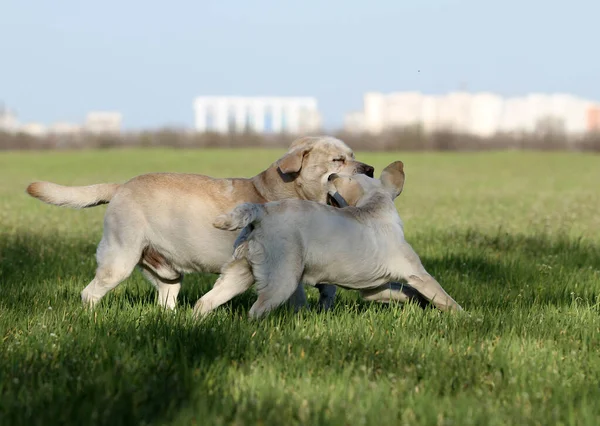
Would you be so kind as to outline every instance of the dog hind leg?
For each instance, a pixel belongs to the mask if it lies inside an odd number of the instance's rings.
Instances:
[[[305,291],[304,286],[300,281],[296,288],[291,296],[288,300],[288,305],[297,311],[301,308],[305,307],[307,304],[307,299]]]
[[[317,284],[316,287],[319,291],[320,295],[319,302],[319,308],[324,310],[328,310],[332,307],[334,302],[337,289],[337,286],[329,284]]]
[[[303,268],[302,262],[300,257],[293,248],[289,248],[283,251],[283,255],[271,263],[267,262],[254,266],[254,272],[257,282],[258,299],[253,305],[250,310],[249,315],[250,319],[257,319],[287,301],[292,295],[302,284],[298,285],[301,280]]]
[[[145,278],[158,290],[158,301],[159,305],[167,309],[171,310],[176,307],[178,294],[181,288],[181,284],[183,279],[183,274],[177,274],[175,279],[169,279],[158,275],[151,270],[141,266],[140,269]]]
[[[135,245],[128,244],[129,247],[125,247],[113,238],[104,236],[99,246],[97,256],[98,265],[94,279],[85,288],[81,293],[82,303],[93,308],[110,290],[114,288],[130,275],[138,262],[142,250],[139,246],[136,251]]]
[[[294,276],[290,276],[288,277],[280,277],[277,284],[273,286],[265,286],[263,291],[259,292],[258,298],[249,311],[249,317],[256,320],[287,301],[297,287],[298,277]]]
[[[158,299],[160,306],[170,309],[174,309],[177,302],[177,297],[180,290],[183,277],[181,273],[173,268],[171,262],[155,248],[148,246],[143,250],[139,263],[139,266],[144,276],[158,291]]]
[[[202,318],[215,309],[250,288],[254,281],[251,269],[246,259],[236,259],[225,266],[220,277],[216,281],[212,289],[201,297],[196,303],[194,307],[194,316],[197,318]]]

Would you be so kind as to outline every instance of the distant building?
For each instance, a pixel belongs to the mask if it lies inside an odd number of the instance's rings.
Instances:
[[[476,93],[454,92],[439,96],[425,95],[418,92],[385,93],[365,93],[363,111],[350,113],[346,116],[345,125],[346,130],[355,132],[360,131],[376,133],[395,128],[417,125],[422,127],[424,131],[449,130],[485,137],[500,133],[516,133],[549,131],[570,134],[579,134],[600,130],[600,107],[598,103],[564,94],[532,94],[522,97],[506,98],[490,93]]]
[[[587,124],[588,129],[593,132],[600,132],[600,106],[595,106],[588,109]]]
[[[104,111],[100,111],[98,112],[91,112],[87,114],[83,128],[85,132],[100,134],[106,133],[111,134],[121,133],[122,114],[118,112]]]
[[[45,136],[47,133],[47,128],[43,124],[37,123],[26,123],[20,126],[19,131],[26,134],[30,136],[39,137]]]
[[[316,99],[309,97],[208,97],[197,97],[194,102],[195,122],[195,128],[197,132],[213,132],[224,133],[249,131],[259,133],[305,133],[318,131],[321,124]]]
[[[19,123],[17,117],[15,113],[9,110],[0,104],[0,131],[8,132],[12,133],[18,131]]]
[[[77,124],[65,122],[57,122],[50,125],[47,130],[47,133],[55,135],[74,135],[82,132],[82,126]]]
[[[365,128],[365,118],[364,120],[365,115],[361,112],[353,112],[348,114],[344,118],[344,130],[349,132],[358,133],[362,132]]]

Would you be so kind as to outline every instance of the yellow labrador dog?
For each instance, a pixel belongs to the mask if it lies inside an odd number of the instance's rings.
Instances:
[[[93,306],[108,292],[129,276],[138,264],[147,279],[158,289],[160,305],[174,309],[184,273],[193,272],[219,273],[223,265],[230,259],[237,232],[219,230],[211,226],[215,218],[244,202],[261,203],[292,198],[325,203],[327,199],[328,176],[334,173],[363,173],[373,176],[373,167],[355,160],[353,151],[342,141],[331,137],[304,137],[294,141],[286,154],[267,169],[253,178],[217,179],[197,174],[154,173],[137,176],[123,184],[110,183],[79,187],[67,187],[48,182],[36,182],[29,185],[27,192],[32,196],[53,205],[83,208],[109,203],[105,214],[103,235],[96,253],[98,265],[94,279],[81,293],[83,303]],[[322,304],[331,305],[335,292],[335,286],[324,285],[320,288]],[[306,302],[303,286],[299,284],[294,304],[298,305]]]
[[[196,303],[194,310],[197,317],[202,317],[256,283],[258,298],[250,310],[250,317],[256,319],[286,301],[296,289],[298,282],[314,286],[318,283],[336,283],[341,287],[360,291],[365,299],[383,302],[394,300],[406,301],[409,297],[400,289],[395,291],[389,281],[405,281],[415,290],[441,310],[463,310],[424,268],[419,257],[404,238],[403,225],[393,201],[402,191],[405,178],[402,162],[398,161],[386,166],[379,180],[362,175],[348,175],[332,174],[329,178],[329,194],[333,197],[343,196],[350,207],[339,208],[307,201],[291,200],[262,204],[246,203],[237,207],[230,213],[217,217],[214,223],[215,228],[232,231],[243,228],[232,258],[211,290]]]

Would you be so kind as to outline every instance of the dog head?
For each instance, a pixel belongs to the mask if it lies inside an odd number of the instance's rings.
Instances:
[[[382,172],[379,179],[375,179],[364,175],[348,175],[335,173],[329,176],[328,181],[329,184],[327,202],[337,207],[344,207],[344,202],[351,206],[355,206],[359,207],[375,196],[382,195],[393,200],[401,194],[405,181],[404,164],[400,161],[395,161],[386,167]]]
[[[301,198],[324,203],[327,199],[328,185],[328,177],[334,173],[349,175],[362,174],[372,177],[374,170],[372,166],[355,160],[354,152],[341,140],[331,137],[301,137],[292,143],[287,154],[277,161],[278,170],[284,181],[288,182],[292,181],[296,187],[296,191]]]

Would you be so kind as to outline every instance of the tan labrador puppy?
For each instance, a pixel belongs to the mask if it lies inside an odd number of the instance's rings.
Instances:
[[[343,288],[359,290],[365,299],[383,302],[393,300],[405,301],[410,298],[400,289],[394,289],[389,281],[404,281],[440,310],[463,310],[423,267],[419,257],[404,238],[403,225],[393,201],[402,191],[405,178],[402,161],[391,163],[382,173],[380,180],[361,175],[330,175],[330,196],[335,197],[342,196],[350,207],[338,208],[308,201],[291,200],[262,204],[246,203],[237,207],[231,212],[216,218],[214,226],[224,230],[243,229],[232,258],[211,290],[197,302],[194,310],[196,317],[202,317],[256,283],[258,298],[250,310],[250,317],[256,319],[286,301],[298,286],[298,282],[313,286],[322,282],[336,284]]]
[[[196,174],[154,173],[138,176],[122,184],[111,183],[79,187],[67,187],[48,182],[36,182],[29,185],[27,192],[32,196],[50,204],[75,208],[84,208],[109,203],[105,215],[103,236],[96,253],[98,266],[95,277],[81,293],[83,303],[93,306],[108,292],[129,276],[138,264],[145,276],[158,289],[160,305],[174,309],[184,273],[195,272],[219,273],[222,267],[231,257],[233,245],[238,233],[216,229],[211,225],[216,217],[245,202],[261,203],[292,198],[325,203],[327,199],[328,177],[333,173],[363,173],[373,176],[373,167],[355,160],[353,151],[340,140],[330,137],[305,137],[293,141],[287,154],[254,178],[218,179]],[[324,285],[320,287],[322,303],[329,305],[335,293],[335,287]],[[294,299],[297,305],[305,301],[303,286],[299,285]]]

